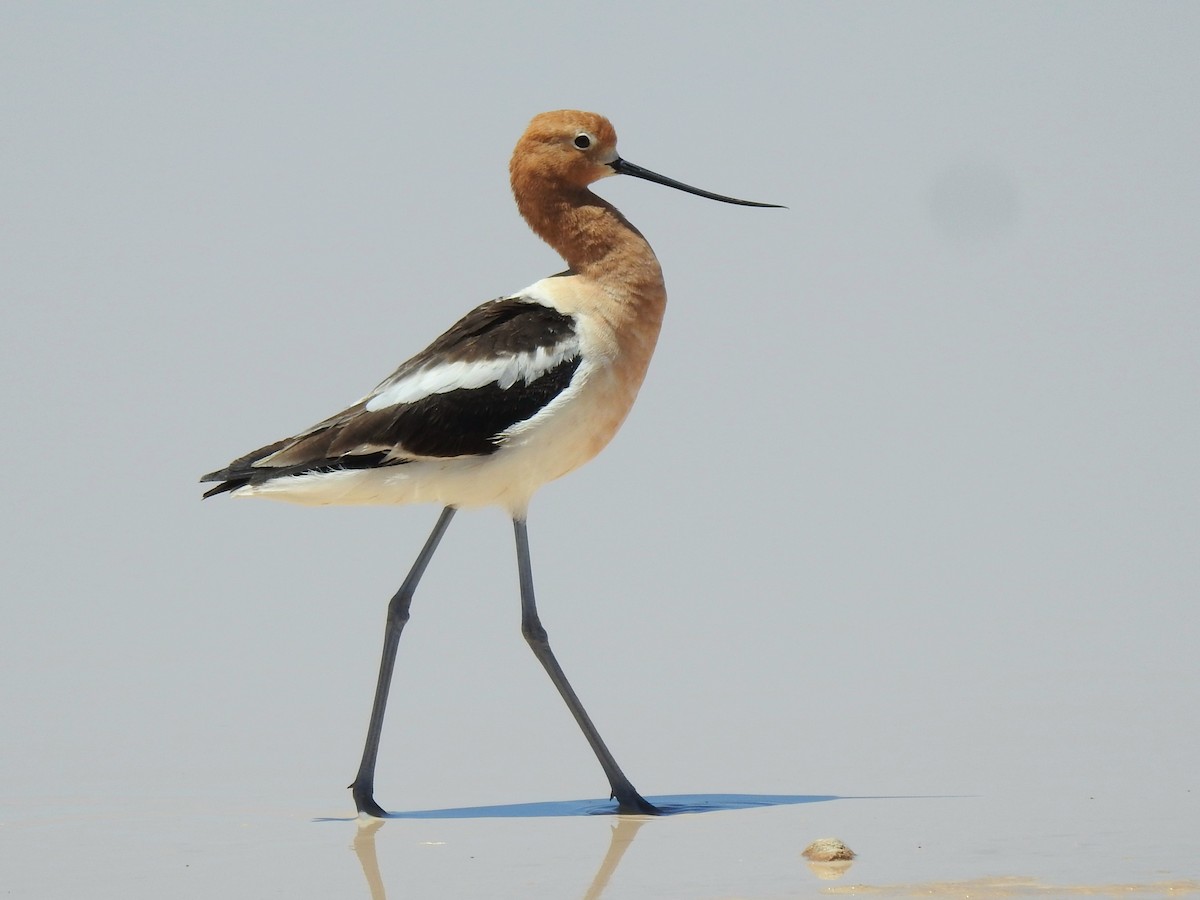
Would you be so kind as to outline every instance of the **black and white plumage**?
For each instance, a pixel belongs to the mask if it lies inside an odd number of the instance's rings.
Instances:
[[[458,482],[453,473],[468,469],[478,476],[478,464],[549,421],[559,406],[578,394],[588,372],[577,317],[553,307],[553,296],[544,288],[571,274],[563,272],[521,292],[476,307],[354,405],[292,437],[261,448],[202,478],[220,483],[204,496],[228,492],[308,503],[393,503],[422,485],[428,498],[462,507],[497,501],[495,490],[475,491],[476,499],[443,492],[431,497],[430,481]]]

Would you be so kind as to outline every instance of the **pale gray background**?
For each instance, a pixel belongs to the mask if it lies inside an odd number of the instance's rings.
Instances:
[[[600,460],[538,495],[529,521],[543,615],[564,665],[623,765],[646,794],[721,792],[958,798],[817,803],[648,823],[605,897],[794,896],[818,888],[796,852],[831,831],[863,854],[848,878],[876,884],[1022,873],[1059,884],[1200,878],[1200,654],[1197,650],[1200,524],[1200,6],[1193,4],[697,4],[613,1],[587,4],[5,4],[0,11],[0,359],[6,463],[0,645],[0,889],[12,896],[367,896],[345,824],[310,820],[351,814],[349,792],[368,710],[384,608],[435,517],[434,509],[325,509],[199,498],[199,474],[341,409],[473,305],[556,271],[560,262],[516,217],[505,176],[511,147],[533,113],[570,105],[610,115],[628,160],[712,190],[789,205],[789,211],[734,209],[626,178],[599,186],[650,238],[666,270],[671,306],[650,378],[625,429]],[[417,809],[599,797],[603,775],[520,636],[510,526],[493,510],[457,519],[413,606],[381,759],[378,798],[390,808]],[[581,896],[608,841],[606,819],[388,823],[378,851],[395,896]]]

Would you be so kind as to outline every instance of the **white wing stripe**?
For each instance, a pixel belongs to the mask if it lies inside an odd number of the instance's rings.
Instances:
[[[437,363],[408,373],[397,380],[382,386],[366,403],[366,411],[373,412],[396,405],[415,402],[431,395],[462,389],[477,389],[493,383],[506,390],[521,381],[528,385],[566,360],[579,354],[579,339],[573,336],[549,348],[540,347],[533,351],[473,361],[461,361]]]

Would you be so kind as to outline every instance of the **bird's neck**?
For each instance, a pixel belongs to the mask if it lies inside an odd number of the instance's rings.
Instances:
[[[572,271],[628,296],[661,302],[665,299],[661,268],[651,247],[639,231],[610,203],[584,188],[554,193],[518,193],[517,200],[520,212],[533,230],[562,256]]]

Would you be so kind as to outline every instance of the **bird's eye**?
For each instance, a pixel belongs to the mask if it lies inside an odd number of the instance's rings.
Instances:
[[[575,147],[582,150],[585,150],[590,148],[592,144],[592,137],[586,133],[580,133],[574,138],[573,142]]]

